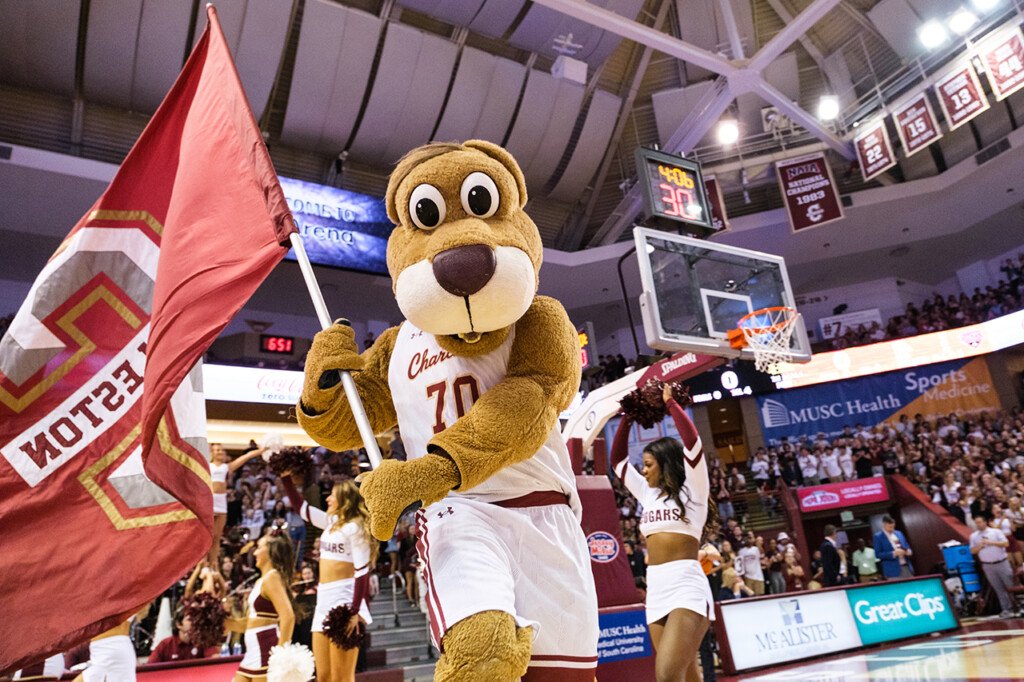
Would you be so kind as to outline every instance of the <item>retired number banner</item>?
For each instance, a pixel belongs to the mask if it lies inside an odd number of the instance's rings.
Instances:
[[[839,194],[826,158],[824,154],[817,154],[779,162],[776,165],[781,191],[793,231],[820,226],[844,217]]]
[[[909,157],[942,137],[939,126],[926,91],[922,92],[911,100],[896,108],[893,117],[904,152]]]
[[[855,139],[855,147],[863,178],[868,181],[882,173],[896,164],[896,159],[889,138],[884,119],[880,119],[863,127]]]
[[[730,226],[720,185],[715,176],[705,176],[705,183],[706,192],[710,206],[711,213],[712,225],[716,233],[728,230]]]
[[[984,42],[978,51],[987,73],[991,87],[997,99],[1001,101],[1024,86],[1024,36],[1019,26],[1007,32],[1003,32]]]
[[[935,83],[935,90],[950,130],[954,130],[988,109],[990,105],[983,91],[977,75],[970,62],[966,62],[942,77]]]

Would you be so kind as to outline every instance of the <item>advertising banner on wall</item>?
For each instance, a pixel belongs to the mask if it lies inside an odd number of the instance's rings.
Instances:
[[[720,602],[715,606],[720,619],[715,624],[720,643],[725,641],[726,672],[731,672],[784,663],[858,648],[875,643],[893,641],[958,628],[958,623],[949,603],[940,576],[930,576],[917,579],[812,592],[794,593],[771,597]]]
[[[935,91],[938,97],[950,131],[966,123],[989,108],[989,104],[973,66],[969,62],[965,62],[938,79],[935,84]]]
[[[832,176],[831,170],[824,154],[816,154],[778,162],[776,166],[781,190],[793,232],[819,226],[840,219],[844,216],[837,186]]]
[[[1001,32],[982,44],[978,51],[984,65],[993,92],[1000,101],[1024,86],[1024,34],[1018,25],[1005,32]]]
[[[896,107],[892,117],[895,124],[906,156],[910,156],[941,138],[940,128],[929,98],[927,92],[922,92],[905,103]]]
[[[859,647],[861,643],[846,595],[843,591],[797,593],[781,596],[777,599],[759,599],[751,601],[722,602],[721,614],[735,669],[742,670],[806,658]]]
[[[704,182],[711,212],[712,224],[716,232],[720,232],[729,229],[729,222],[723,197],[720,184],[715,176],[705,176]]]
[[[649,656],[652,654],[651,642],[648,633],[645,610],[639,610],[604,613],[599,614],[600,637],[598,643],[598,664]]]
[[[855,147],[858,160],[864,180],[868,181],[882,173],[896,164],[896,157],[890,142],[884,119],[880,119],[872,123],[862,126],[855,138]]]
[[[905,371],[883,373],[850,380],[833,382],[809,388],[786,390],[757,397],[759,414],[766,439],[775,443],[782,438],[823,432],[832,437],[842,432],[844,427],[859,424],[867,426],[896,421],[902,415],[913,416],[920,413],[928,420],[951,413],[968,414],[1001,408],[985,358],[979,357],[971,360],[961,360],[918,367]]]
[[[279,177],[281,186],[312,263],[375,274],[386,275],[386,244],[394,225],[387,216],[382,198],[289,178]],[[290,250],[286,258],[294,261],[294,253]]]
[[[861,641],[865,645],[913,637],[938,631],[957,628],[958,623],[947,599],[943,584],[939,579],[933,578],[909,583],[883,583],[846,592],[849,603]]]
[[[782,388],[794,388],[864,376],[983,355],[1024,343],[1024,311],[1018,311],[984,322],[964,327],[834,351],[815,354],[810,362],[804,364],[782,363],[782,372],[776,383]]]
[[[863,326],[866,330],[874,323],[882,326],[882,318],[880,310],[876,308],[826,317],[819,319],[819,327],[822,339],[829,340],[838,336],[842,336],[851,329],[857,330],[857,328]]]
[[[888,501],[889,497],[888,489],[883,476],[875,477],[822,485],[797,488],[798,503],[802,512],[816,512]]]

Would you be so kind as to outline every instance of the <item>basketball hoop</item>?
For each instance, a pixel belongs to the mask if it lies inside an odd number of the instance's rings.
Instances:
[[[728,337],[733,348],[749,347],[754,355],[756,368],[760,371],[771,374],[779,374],[778,363],[791,360],[792,356],[790,342],[798,315],[794,308],[782,306],[759,309],[744,316],[737,322],[737,329],[729,330]]]

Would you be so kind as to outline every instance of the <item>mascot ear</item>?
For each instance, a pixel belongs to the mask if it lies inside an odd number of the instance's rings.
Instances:
[[[477,150],[498,161],[507,169],[516,181],[519,195],[519,209],[524,208],[528,200],[525,178],[515,158],[505,149],[491,142],[483,140],[470,140],[462,143],[466,147]]]

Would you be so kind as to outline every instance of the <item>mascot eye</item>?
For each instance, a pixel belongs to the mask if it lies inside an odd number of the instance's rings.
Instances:
[[[420,184],[411,193],[409,201],[409,213],[416,226],[422,229],[432,230],[445,220],[446,213],[446,204],[439,190],[434,186],[427,184]]]
[[[477,217],[486,219],[494,215],[499,206],[499,192],[493,180],[486,174],[482,172],[473,172],[464,181],[461,188],[461,200],[462,206],[467,213]]]

